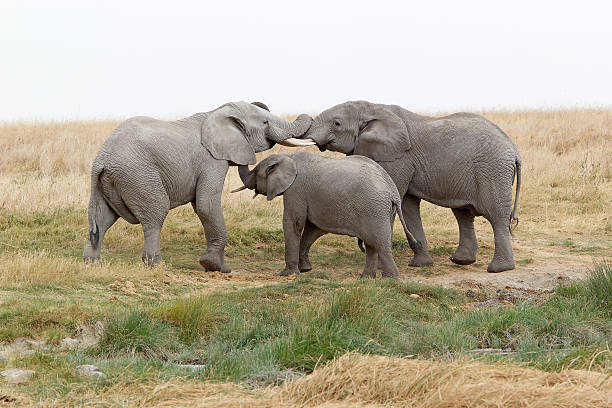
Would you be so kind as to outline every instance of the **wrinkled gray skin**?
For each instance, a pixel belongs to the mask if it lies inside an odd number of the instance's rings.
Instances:
[[[402,209],[409,228],[423,248],[416,252],[410,264],[416,266],[433,264],[433,260],[427,251],[427,243],[420,216],[420,199],[442,206],[451,208],[458,222],[460,235],[459,246],[450,259],[457,264],[466,265],[476,261],[477,240],[474,230],[474,216],[484,216],[493,226],[495,245],[494,257],[488,267],[488,272],[501,272],[515,267],[509,227],[513,220],[519,221],[516,214],[520,186],[521,160],[518,150],[506,134],[492,122],[477,114],[459,113],[440,118],[421,116],[394,105],[373,104],[365,101],[343,103],[324,111],[317,117],[304,137],[313,139],[322,151],[326,149],[351,155],[358,154],[372,158],[386,170],[395,183],[402,198]],[[514,209],[512,205],[512,187],[515,174],[518,178]]]
[[[201,265],[207,270],[231,271],[224,261],[224,250],[227,240],[227,233],[221,206],[221,193],[229,165],[246,165],[256,163],[255,153],[270,149],[276,142],[285,143],[289,140],[303,143],[303,140],[287,139],[304,134],[312,122],[310,117],[303,115],[291,123],[269,113],[264,104],[258,103],[235,102],[226,104],[210,112],[196,114],[190,117],[174,121],[162,121],[147,117],[134,117],[120,124],[105,141],[93,162],[91,174],[91,193],[88,211],[89,235],[82,257],[88,261],[99,259],[101,245],[106,231],[121,217],[133,224],[141,224],[144,234],[143,262],[151,266],[161,262],[160,232],[168,210],[190,202],[205,228],[207,247],[200,259]]]
[[[306,152],[300,152],[293,155],[272,155],[262,161],[250,172],[247,166],[239,166],[239,173],[244,184],[244,188],[254,189],[257,194],[266,195],[268,200],[284,194],[283,228],[285,241],[285,267],[279,275],[297,274],[313,269],[308,257],[308,250],[314,241],[328,232],[357,237],[366,244],[366,264],[361,277],[375,277],[379,264],[383,277],[397,278],[398,270],[392,255],[392,228],[396,213],[399,215],[411,246],[415,251],[419,245],[406,228],[402,215],[400,196],[394,183],[385,171],[371,159],[361,156],[342,158],[329,158]]]

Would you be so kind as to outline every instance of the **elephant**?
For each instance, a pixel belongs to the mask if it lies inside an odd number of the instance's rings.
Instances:
[[[307,130],[313,120],[309,115],[301,115],[293,122],[288,122],[270,113],[266,105],[259,102],[250,103],[242,102],[227,103],[212,111],[200,113],[175,121],[163,121],[147,117],[133,117],[120,124],[105,141],[93,162],[91,173],[91,192],[88,210],[89,234],[82,256],[85,261],[99,260],[101,245],[106,232],[120,216],[131,224],[141,224],[144,236],[143,262],[151,267],[161,262],[160,234],[163,223],[170,209],[190,202],[204,227],[207,247],[200,259],[200,264],[207,270],[230,272],[230,267],[224,262],[224,250],[227,240],[227,233],[221,206],[221,194],[229,165],[244,165],[257,163],[255,153],[270,149],[276,143],[292,146],[313,145],[312,141],[296,138]]]
[[[330,158],[303,151],[290,155],[272,155],[258,163],[254,169],[249,171],[248,166],[239,166],[238,170],[244,185],[232,192],[240,191],[247,188],[266,196],[268,201],[280,195],[284,196],[283,228],[285,243],[285,267],[280,273],[281,277],[312,270],[307,251],[315,240],[329,232],[357,237],[366,244],[366,263],[361,277],[375,277],[380,263],[383,277],[398,278],[398,269],[392,255],[392,230],[396,212],[400,218],[411,247],[416,250],[419,244],[408,230],[402,214],[400,195],[394,183],[381,166],[367,157],[355,156],[340,158]]]
[[[440,206],[451,208],[459,226],[459,246],[450,258],[455,264],[466,265],[475,262],[478,244],[474,229],[474,217],[484,216],[493,227],[495,245],[494,256],[487,269],[490,273],[514,269],[515,265],[510,236],[512,223],[518,224],[517,209],[521,180],[521,157],[515,145],[499,127],[479,114],[457,113],[438,118],[419,115],[395,105],[376,104],[365,101],[349,101],[325,110],[315,118],[310,128],[302,137],[314,140],[322,152],[326,149],[351,155],[362,155],[373,159],[383,167],[394,181],[402,198],[402,210],[409,229],[421,245],[409,264],[413,266],[431,265],[433,261],[427,250],[427,243],[420,216],[420,201],[425,200]],[[516,174],[516,192],[513,205],[513,183]]]

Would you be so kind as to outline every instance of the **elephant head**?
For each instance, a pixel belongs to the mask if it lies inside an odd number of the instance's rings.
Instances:
[[[260,162],[253,170],[249,171],[248,166],[239,166],[239,173],[244,186],[234,190],[232,192],[240,191],[247,188],[255,191],[255,196],[258,194],[266,195],[268,202],[275,197],[283,194],[293,183],[297,175],[297,167],[295,161],[289,156],[276,154],[268,157]]]
[[[340,152],[350,155],[355,154],[369,157],[378,162],[392,161],[402,156],[411,146],[408,129],[404,122],[393,110],[394,106],[375,104],[363,101],[353,101],[337,105],[323,112],[315,118],[312,124],[303,137],[314,140],[321,151],[328,150]]]
[[[255,164],[256,160],[255,153],[270,149],[276,143],[291,146],[303,146],[314,145],[313,141],[301,138],[308,129],[312,122],[312,117],[302,114],[293,122],[288,122],[270,113],[266,105],[260,102],[249,103],[245,102],[233,102],[226,104],[207,114],[201,125],[201,143],[215,159],[228,161],[237,165]]]

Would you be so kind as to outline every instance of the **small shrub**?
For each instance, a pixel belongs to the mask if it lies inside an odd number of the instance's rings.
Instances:
[[[156,358],[167,360],[172,354],[180,349],[180,343],[174,330],[165,323],[155,321],[147,314],[141,311],[129,311],[119,316],[107,320],[102,338],[94,351],[97,356],[108,357],[131,355],[138,355],[148,358]]]

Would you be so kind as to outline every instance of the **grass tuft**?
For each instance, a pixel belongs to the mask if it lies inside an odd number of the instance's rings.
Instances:
[[[146,313],[136,310],[132,310],[115,317],[110,318],[106,321],[104,333],[97,347],[93,350],[94,354],[100,357],[137,356],[167,360],[182,348],[175,331],[165,323],[154,320]]]
[[[156,308],[152,312],[155,317],[170,324],[178,329],[178,335],[181,341],[187,343],[191,343],[206,335],[210,335],[216,327],[221,317],[218,311],[218,306],[210,296],[196,296],[195,297],[181,298]]]
[[[585,294],[588,297],[609,316],[612,316],[612,265],[606,261],[595,265],[585,283]]]

